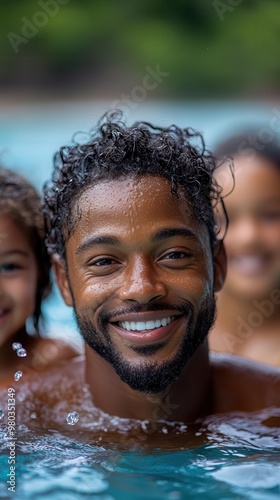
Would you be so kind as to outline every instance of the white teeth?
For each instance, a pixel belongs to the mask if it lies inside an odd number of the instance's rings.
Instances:
[[[172,317],[167,317],[162,319],[158,319],[154,321],[152,320],[144,322],[143,321],[135,322],[123,321],[125,322],[119,322],[119,326],[127,330],[135,331],[139,331],[152,330],[158,328],[162,326],[166,326],[172,321]]]

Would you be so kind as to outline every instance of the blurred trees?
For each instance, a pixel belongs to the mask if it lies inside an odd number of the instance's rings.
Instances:
[[[159,86],[154,95],[171,98],[184,98],[263,97],[279,95],[278,85],[280,77],[280,59],[278,55],[280,43],[280,3],[276,0],[227,0],[223,1],[187,0],[59,0],[14,0],[10,2],[2,0],[0,22],[0,87],[8,89],[26,89],[64,93],[78,92],[97,97],[110,97],[118,92],[127,92],[144,78],[146,66],[155,67],[159,64],[162,71],[170,73],[164,84]]]

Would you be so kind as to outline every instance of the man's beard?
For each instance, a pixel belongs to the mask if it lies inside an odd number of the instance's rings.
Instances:
[[[212,297],[205,308],[199,312],[195,322],[194,315],[194,310],[191,304],[178,307],[172,307],[167,304],[151,304],[143,306],[137,305],[125,311],[121,311],[124,316],[126,314],[146,311],[173,310],[181,313],[186,319],[187,325],[180,345],[172,359],[161,363],[153,361],[149,361],[149,356],[162,349],[165,343],[160,343],[144,346],[130,346],[144,361],[137,366],[134,366],[121,355],[114,346],[111,340],[108,330],[108,319],[114,315],[104,313],[100,314],[98,322],[98,328],[95,329],[89,319],[78,314],[74,307],[77,322],[81,333],[88,345],[103,358],[111,364],[123,382],[127,383],[132,389],[146,393],[158,393],[165,390],[169,384],[173,382],[178,378],[187,362],[193,355],[197,349],[204,341],[215,320],[216,308],[215,298]],[[114,314],[116,318],[116,311]]]

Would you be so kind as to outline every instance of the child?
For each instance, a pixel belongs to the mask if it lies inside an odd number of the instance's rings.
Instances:
[[[72,357],[75,353],[70,347],[63,343],[55,340],[41,338],[38,334],[42,322],[41,305],[42,301],[50,291],[50,261],[44,243],[44,224],[43,217],[40,211],[41,205],[40,196],[32,185],[19,175],[0,167],[0,385],[4,385],[11,380],[17,380],[26,373],[39,371],[60,359],[66,357]],[[26,329],[27,318],[32,325],[35,335],[28,335]]]
[[[248,357],[252,359],[280,367],[280,149],[276,142],[260,140],[262,136],[251,132],[234,137],[220,146],[216,155],[220,158],[227,156],[233,157],[235,185],[231,193],[224,200],[229,220],[229,225],[225,240],[228,263],[227,277],[223,288],[217,295],[218,312],[216,324],[210,336],[210,349],[218,351],[225,351]],[[229,172],[222,165],[218,178],[227,193],[233,186]]]

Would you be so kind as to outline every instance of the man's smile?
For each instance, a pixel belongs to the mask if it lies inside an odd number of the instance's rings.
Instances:
[[[140,331],[153,330],[163,326],[166,326],[176,319],[174,316],[169,316],[161,319],[157,319],[144,322],[145,321],[123,321],[118,323],[118,326],[130,331]]]
[[[110,323],[114,323],[123,328],[127,330],[138,330],[136,331],[151,330],[161,327],[161,326],[165,326],[175,320],[178,316],[183,314],[170,309],[171,310],[167,310],[159,311],[158,310],[152,311],[132,312],[123,314],[119,314],[113,318],[110,318]]]
[[[179,321],[184,317],[181,315],[164,316],[161,314],[154,314],[154,319],[150,319],[146,321],[137,321],[136,319],[133,321],[120,321],[111,323],[119,335],[125,340],[134,343],[143,345],[162,341],[167,338],[169,334],[174,333],[174,328],[177,328]]]

